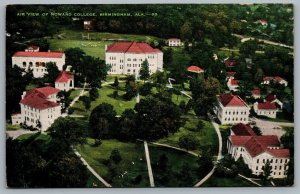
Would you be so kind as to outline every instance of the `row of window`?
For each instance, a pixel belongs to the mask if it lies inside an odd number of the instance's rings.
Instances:
[[[238,115],[239,114],[244,115],[242,114],[246,115],[247,113],[247,111],[232,111],[233,116],[234,115],[237,114]],[[231,111],[225,111],[225,115],[228,115],[226,114],[231,115]]]
[[[275,162],[275,164],[280,163],[287,163],[288,161],[288,159],[273,159],[275,160],[271,159],[263,159],[262,161],[263,163],[268,162],[273,163],[274,160]],[[259,159],[257,159],[257,163],[259,163]]]
[[[45,67],[45,62],[36,62],[35,65],[37,67],[41,67],[39,66]],[[24,61],[22,64],[25,69],[27,67],[27,63]],[[29,62],[29,67],[33,67],[33,62]]]
[[[34,112],[39,112],[40,114],[40,110],[32,107],[30,106],[24,105],[24,108],[30,110]],[[26,110],[25,113],[26,115]]]
[[[275,114],[277,112],[273,111],[258,111],[258,114]]]
[[[229,117],[228,118],[226,117],[225,116],[224,121],[246,121],[246,118],[242,118],[236,117],[235,118]]]

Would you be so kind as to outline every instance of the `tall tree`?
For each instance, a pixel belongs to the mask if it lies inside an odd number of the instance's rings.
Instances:
[[[149,68],[149,64],[147,59],[145,59],[141,65],[141,68],[139,74],[140,72],[140,78],[145,81],[146,80],[150,77]]]
[[[52,85],[54,85],[54,83],[60,72],[55,62],[50,62],[46,63],[46,70],[47,72],[45,76],[44,75],[45,82],[47,82],[51,84]]]

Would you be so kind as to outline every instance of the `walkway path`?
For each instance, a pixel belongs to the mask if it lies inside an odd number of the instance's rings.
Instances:
[[[256,182],[251,179],[240,174],[237,175],[245,179],[258,186],[262,186],[262,185]]]
[[[7,137],[8,136],[13,138],[11,139],[15,139],[24,134],[30,134],[38,132],[39,131],[33,131],[21,129],[17,129],[19,130],[9,131],[11,130],[6,130]]]
[[[219,147],[218,155],[217,157],[217,161],[221,159],[222,155],[222,137],[219,129],[219,125],[213,121],[213,119],[212,115],[208,114],[209,119],[210,119],[212,124],[214,127],[218,137]],[[211,177],[215,170],[216,166],[215,164],[213,168],[202,180],[200,180],[197,184],[196,183],[194,187],[198,187],[200,186]]]
[[[198,157],[198,156],[199,155],[194,152],[185,150],[185,149],[180,148],[166,144],[154,142],[150,143],[156,145],[170,148],[185,152],[195,156]]]
[[[145,153],[147,164],[149,178],[150,184],[151,187],[155,187],[153,175],[151,164],[149,152],[148,147],[147,141],[144,141]]]
[[[112,187],[109,183],[104,180],[96,171],[92,168],[80,154],[76,149],[73,149],[75,154],[78,156],[83,163],[85,165],[86,165],[88,170],[101,182],[107,187]]]

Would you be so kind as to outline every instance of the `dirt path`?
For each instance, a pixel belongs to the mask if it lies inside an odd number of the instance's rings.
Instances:
[[[149,152],[148,147],[147,141],[144,141],[145,153],[147,164],[149,178],[150,184],[151,187],[155,187],[153,175],[151,164]]]

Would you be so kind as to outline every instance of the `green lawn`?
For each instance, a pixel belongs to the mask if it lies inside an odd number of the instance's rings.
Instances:
[[[258,186],[238,176],[232,178],[228,177],[225,178],[221,177],[217,177],[216,175],[212,175],[203,185],[200,186],[205,187],[253,187]]]
[[[158,187],[179,187],[177,186],[186,187],[191,187],[199,181],[196,170],[198,166],[197,161],[197,157],[194,156],[181,151],[176,150],[169,148],[153,145],[150,144],[149,147],[152,169],[153,170],[155,186]],[[162,153],[166,155],[168,159],[167,167],[166,170],[161,169],[157,164]],[[184,180],[182,175],[180,172],[184,163],[187,163],[190,168],[189,176],[187,176],[189,180]]]
[[[108,177],[108,167],[104,164],[106,160],[108,160],[112,150],[116,148],[119,150],[122,158],[122,160],[118,165],[119,173],[123,173],[126,171],[128,172],[126,176],[122,179],[123,178],[116,177],[111,183],[115,187],[122,187],[126,186],[133,187],[148,187],[149,185],[148,173],[145,159],[144,148],[142,144],[126,143],[115,140],[102,140],[102,144],[98,147],[92,147],[94,140],[89,137],[87,144],[81,146],[81,145],[76,146],[76,148],[87,162],[102,176],[107,179]],[[131,182],[134,178],[138,176],[138,175],[142,175],[142,180],[138,185],[133,185]]]
[[[13,131],[20,129],[20,126],[18,125],[13,125],[9,123],[6,123],[6,130]]]
[[[73,107],[75,111],[74,110],[74,114],[78,114],[82,115],[89,116],[91,112],[94,108],[100,104],[105,102],[110,104],[115,107],[114,108],[118,115],[122,114],[123,111],[128,108],[134,108],[134,107],[136,103],[136,99],[134,97],[132,100],[128,101],[122,99],[122,95],[125,94],[124,89],[124,83],[120,83],[119,87],[120,87],[119,91],[118,92],[119,97],[115,99],[110,96],[115,90],[116,89],[109,85],[105,86],[98,90],[100,95],[99,96],[96,100],[91,103],[91,108],[88,110],[86,110],[82,102],[81,101],[77,101],[74,105]],[[89,95],[88,93],[87,96]]]
[[[25,140],[36,135],[38,135],[33,139],[36,141],[40,140],[43,141],[50,141],[50,136],[49,136],[45,134],[39,134],[39,135],[35,133],[31,133],[29,134],[25,134],[21,135],[16,139],[21,140]]]
[[[27,90],[25,91],[31,90],[38,87],[38,85],[36,84],[31,83],[27,85],[25,90]]]
[[[76,89],[72,91],[70,95],[70,97],[72,100],[76,97],[78,96],[81,91],[81,89]]]
[[[210,122],[206,121],[204,121],[205,125],[202,130],[198,132],[189,130],[189,128],[196,128],[196,126],[198,122],[198,118],[192,116],[187,119],[187,120],[184,126],[180,128],[178,132],[174,134],[170,134],[169,137],[164,138],[159,140],[158,142],[168,144],[174,146],[179,147],[178,142],[180,137],[186,135],[192,136],[193,137],[197,139],[200,145],[199,146],[195,152],[201,154],[204,150],[204,152],[208,150],[209,148],[210,150],[217,154],[218,144],[218,140],[217,135],[213,127]]]
[[[96,178],[93,174],[88,171],[89,173],[89,177],[87,181],[86,186],[88,188],[105,188],[106,186]]]

